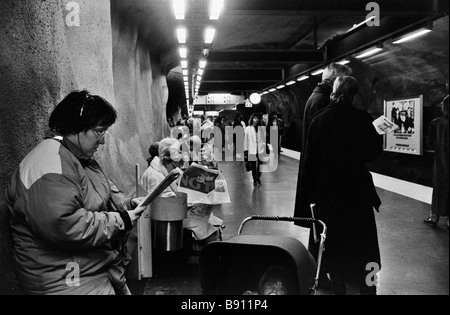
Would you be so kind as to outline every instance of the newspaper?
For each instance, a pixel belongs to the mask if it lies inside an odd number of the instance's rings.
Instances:
[[[373,121],[373,124],[375,128],[380,135],[384,135],[393,132],[399,128],[397,125],[390,121],[383,115]]]
[[[208,168],[207,166],[203,166],[193,162],[184,172],[179,182],[178,191],[183,192],[187,194],[187,202],[191,204],[200,203],[213,205],[215,204],[231,203],[229,196],[226,180],[219,170]]]

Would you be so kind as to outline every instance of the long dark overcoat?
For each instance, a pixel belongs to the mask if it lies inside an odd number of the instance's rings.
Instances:
[[[374,207],[377,211],[381,204],[370,173],[367,168],[366,163],[374,161],[382,152],[383,148],[382,136],[377,133],[372,123],[372,117],[366,112],[355,108],[349,103],[336,104],[331,102],[328,107],[316,115],[313,119],[308,133],[304,161],[300,171],[299,191],[303,206],[299,215],[306,217],[311,217],[309,204],[314,202],[317,206],[317,218],[324,221],[328,228],[325,253],[323,259],[323,268],[328,272],[361,270],[370,262],[378,263],[381,268],[377,231],[374,215]]]

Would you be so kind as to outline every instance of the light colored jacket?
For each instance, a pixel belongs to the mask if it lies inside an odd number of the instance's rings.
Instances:
[[[145,171],[141,178],[140,182],[143,188],[147,190],[150,193],[167,177],[169,173],[164,165],[160,161],[159,157],[155,157],[152,161],[150,165]],[[175,193],[179,190],[177,189],[179,179],[177,180],[170,185],[170,186],[166,188],[164,192],[171,192]]]
[[[250,125],[245,128],[244,149],[244,151],[248,151],[248,154],[256,155],[257,153],[259,154],[263,154],[266,152],[265,135],[265,131],[263,134],[262,130],[266,131],[264,126],[257,126],[261,128],[259,128],[257,133],[254,127]]]
[[[55,139],[46,139],[27,155],[13,175],[7,188],[7,203],[18,277],[24,294],[114,294],[113,285],[120,288],[126,287],[125,278],[115,272],[121,269],[122,256],[120,252],[120,246],[124,241],[125,232],[124,228],[128,214],[123,210],[131,207],[130,198],[126,198],[108,180],[97,162],[93,160],[78,160],[67,147]],[[132,225],[130,220],[127,225]]]

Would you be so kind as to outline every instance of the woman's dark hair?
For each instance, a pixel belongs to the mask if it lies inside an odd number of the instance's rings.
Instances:
[[[67,95],[55,108],[51,114],[49,121],[49,125],[50,129],[63,135],[74,134],[91,129],[97,126],[110,126],[114,124],[117,118],[117,112],[110,103],[100,96],[91,94],[86,90],[81,91],[74,91]]]
[[[156,143],[151,144],[148,151],[150,156],[151,157],[147,158],[148,165],[149,167],[153,159],[159,155],[159,142],[154,142]]]
[[[262,114],[258,112],[254,112],[256,113],[253,113],[250,117],[248,125],[251,126],[253,125],[253,120],[255,117],[259,118],[259,124],[257,125],[262,126],[264,126],[262,119]]]

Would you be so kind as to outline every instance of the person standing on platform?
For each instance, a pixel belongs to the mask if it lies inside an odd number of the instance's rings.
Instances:
[[[307,101],[305,107],[303,120],[302,139],[302,153],[300,157],[298,178],[297,185],[297,189],[295,207],[294,215],[298,217],[302,215],[300,210],[306,205],[302,205],[302,200],[300,200],[299,189],[298,185],[301,175],[302,164],[304,157],[303,151],[306,144],[307,133],[312,119],[316,113],[322,110],[329,105],[334,82],[338,76],[345,75],[349,75],[353,72],[349,67],[336,63],[330,63],[325,69],[322,76],[322,81],[315,89]],[[301,225],[301,222],[297,223]]]
[[[329,105],[334,82],[338,76],[345,75],[350,75],[352,71],[349,67],[336,63],[330,63],[324,70],[322,77],[322,81],[314,90],[307,101],[305,107],[304,112],[302,134],[302,151],[300,157],[295,204],[294,215],[296,217],[301,217],[309,214],[307,213],[303,213],[302,209],[308,209],[309,205],[306,200],[302,199],[299,190],[299,186],[301,175],[302,165],[304,162],[304,153],[307,135],[310,124],[314,115]],[[309,246],[310,250],[314,256],[317,256],[318,251],[318,247],[313,244],[312,239],[312,235],[310,235]],[[305,224],[301,221],[294,223],[297,225],[303,226]],[[326,278],[322,276],[320,277],[325,279],[325,281],[320,282],[325,284]]]
[[[281,144],[285,129],[285,125],[283,120],[280,118],[277,112],[272,112],[270,116],[269,115],[269,120],[267,126],[269,126],[267,129],[268,133],[267,134],[268,143],[269,143],[270,135],[270,127],[277,127],[278,129],[278,156],[280,156],[282,151],[281,148]]]
[[[249,162],[252,174],[253,180],[253,185],[256,186],[261,184],[260,176],[261,177],[259,154],[266,154],[265,131],[265,127],[262,121],[261,113],[253,113],[250,118],[248,125],[245,129],[244,147],[244,151],[245,159]],[[265,134],[261,134],[262,131]]]
[[[365,281],[368,273],[366,269],[369,264],[374,264],[381,270],[381,264],[377,230],[374,214],[374,208],[378,211],[381,204],[374,185],[372,177],[365,164],[373,161],[379,157],[383,151],[383,138],[377,132],[372,123],[372,118],[367,112],[354,108],[353,101],[358,92],[358,84],[355,78],[348,76],[341,76],[336,79],[329,106],[314,117],[311,123],[303,154],[305,155],[299,186],[300,198],[306,201],[301,217],[312,217],[310,204],[316,204],[315,217],[327,224],[326,250],[323,257],[323,270],[330,274],[334,293],[338,295],[346,294],[346,284],[358,284],[361,294],[376,294],[376,287]]]
[[[348,66],[342,65],[338,63],[330,63],[325,69],[322,75],[322,81],[315,89],[307,101],[304,110],[302,139],[302,145],[304,145],[306,140],[308,130],[313,117],[316,113],[328,106],[330,102],[330,96],[332,92],[334,82],[337,77],[344,75],[351,75],[352,71]]]
[[[435,150],[433,177],[433,189],[431,211],[429,218],[425,219],[424,223],[435,228],[441,216],[447,216],[447,232],[449,228],[449,146],[449,96],[447,95],[444,99],[441,106],[443,115],[440,117],[433,120],[430,125],[427,137],[427,143],[430,148]]]

